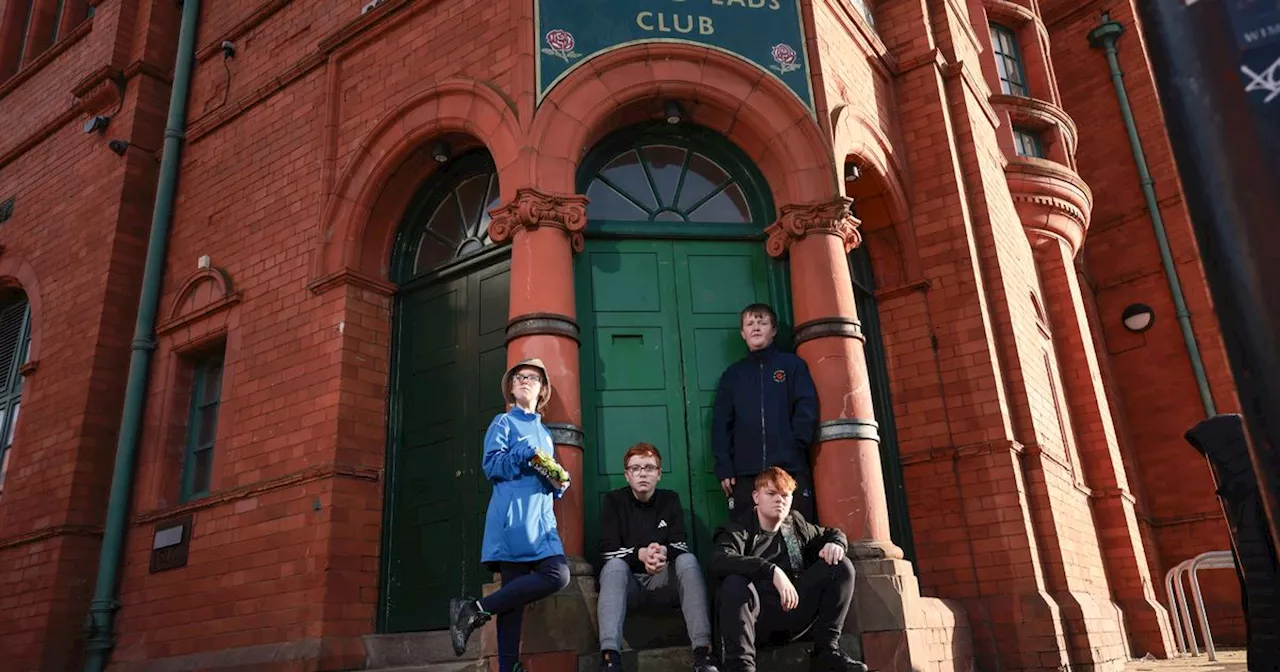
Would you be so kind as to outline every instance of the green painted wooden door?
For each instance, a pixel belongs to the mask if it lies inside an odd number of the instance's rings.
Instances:
[[[505,409],[499,382],[506,366],[505,339],[509,291],[509,262],[502,262],[461,277],[419,287],[409,284],[398,297],[391,416],[391,451],[388,508],[384,544],[384,574],[380,630],[388,633],[446,628],[448,599],[465,594],[478,595],[481,584],[491,576],[479,563],[484,514],[491,488],[481,469],[483,437],[492,418]]]
[[[600,498],[607,491],[624,486],[622,457],[629,446],[642,441],[654,444],[664,454],[661,487],[679,492],[686,509],[686,526],[700,557],[709,551],[711,533],[726,517],[725,499],[714,476],[710,437],[711,408],[721,371],[746,353],[740,334],[739,313],[748,303],[769,300],[770,284],[763,243],[755,241],[589,240],[577,263],[579,318],[583,327],[581,357],[584,422],[587,438],[585,462],[586,521],[599,520]],[[587,525],[589,552],[594,553],[598,541],[597,526]]]

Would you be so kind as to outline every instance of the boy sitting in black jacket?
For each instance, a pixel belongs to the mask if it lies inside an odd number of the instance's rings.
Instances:
[[[867,666],[844,653],[837,644],[853,597],[854,567],[845,555],[848,546],[846,537],[839,529],[816,527],[790,508],[797,481],[781,468],[771,466],[755,478],[753,496],[755,515],[744,525],[730,522],[717,529],[710,574],[721,583],[717,599],[723,662],[728,672],[754,672],[757,641],[792,641],[812,631],[814,644],[810,667],[813,672],[866,672]]]
[[[603,498],[600,518],[602,567],[599,578],[600,591],[597,606],[601,653],[601,671],[618,672],[622,670],[620,655],[622,632],[628,606],[649,602],[681,607],[693,649],[693,671],[698,672],[718,672],[710,657],[711,632],[704,579],[696,557],[688,551],[682,507],[678,493],[656,488],[661,476],[661,457],[655,446],[641,442],[628,450],[623,459],[628,486],[608,493]]]

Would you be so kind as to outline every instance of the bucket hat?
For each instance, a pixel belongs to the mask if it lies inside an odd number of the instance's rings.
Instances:
[[[512,391],[512,376],[519,368],[535,368],[541,373],[543,380],[540,391],[536,410],[541,413],[551,398],[551,385],[546,367],[539,358],[531,358],[519,362],[509,368],[502,378],[502,386],[504,397],[508,404],[514,404],[515,400]]]

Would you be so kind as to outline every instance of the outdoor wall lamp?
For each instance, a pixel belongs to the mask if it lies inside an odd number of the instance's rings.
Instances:
[[[83,129],[86,134],[97,132],[100,133],[104,132],[110,121],[109,117],[102,115],[95,115],[85,122]]]
[[[450,157],[450,147],[446,142],[440,141],[433,147],[432,156],[436,162],[443,164],[449,161]]]
[[[851,161],[847,161],[845,164],[844,178],[845,182],[853,182],[859,179],[860,175],[860,169],[857,164]]]
[[[158,160],[157,151],[138,146],[124,140],[114,139],[108,142],[108,148],[114,153],[119,156],[124,156],[129,148],[133,147],[147,153]]]
[[[682,121],[683,115],[683,110],[677,101],[672,100],[667,102],[665,108],[665,117],[667,123],[673,125],[678,124]]]
[[[1142,333],[1149,329],[1152,325],[1154,321],[1154,311],[1150,306],[1140,303],[1135,303],[1126,307],[1122,314],[1122,322],[1126,329],[1135,333]]]

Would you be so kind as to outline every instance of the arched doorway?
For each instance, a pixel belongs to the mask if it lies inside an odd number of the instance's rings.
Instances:
[[[498,180],[491,156],[481,149],[452,159],[428,179],[411,201],[398,233],[390,273],[399,288],[394,302],[388,430],[387,491],[383,529],[383,560],[378,629],[383,632],[404,632],[447,628],[447,600],[461,594],[479,594],[481,584],[490,577],[479,562],[483,517],[491,487],[481,471],[482,440],[488,423],[506,407],[498,383],[506,365],[505,338],[509,291],[509,246],[493,246],[488,238],[489,210],[498,205]]]
[[[602,141],[584,160],[578,172],[578,189],[589,197],[587,241],[575,264],[578,317],[582,328],[581,365],[583,420],[587,441],[584,457],[585,520],[598,520],[600,495],[625,485],[621,458],[629,446],[642,440],[655,444],[664,455],[662,487],[679,492],[686,510],[686,528],[700,557],[709,552],[711,532],[726,518],[725,499],[714,476],[710,440],[711,408],[723,368],[747,353],[740,335],[739,312],[756,300],[769,302],[780,315],[780,345],[790,347],[791,313],[786,263],[771,259],[765,252],[763,228],[773,220],[774,208],[768,186],[746,156],[723,137],[697,127],[648,124],[618,132]],[[598,530],[587,525],[588,552],[596,549]]]
[[[898,444],[888,372],[888,359],[882,334],[872,261],[866,245],[862,245],[849,252],[848,260],[856,307],[864,339],[864,352],[877,423],[879,428],[881,464],[886,493],[891,536],[894,543],[903,550],[907,560],[915,561],[914,541],[910,522],[903,469]]]

